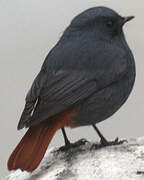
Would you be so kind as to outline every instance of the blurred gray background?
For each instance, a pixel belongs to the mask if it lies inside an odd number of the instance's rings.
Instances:
[[[0,104],[0,177],[4,176],[8,174],[6,162],[10,154],[25,132],[26,130],[17,131],[16,127],[20,116],[23,109],[25,96],[34,78],[39,71],[45,57],[51,48],[54,46],[73,17],[82,11],[90,7],[101,5],[107,6],[115,9],[122,15],[134,15],[137,17],[125,26],[124,28],[128,43],[133,51],[135,57],[137,68],[137,75],[135,87],[130,97],[124,106],[112,117],[98,125],[108,139],[114,139],[116,136],[125,138],[143,136],[144,134],[144,122],[143,118],[144,112],[144,94],[143,96],[144,88],[144,60],[143,56],[144,50],[144,2],[141,0],[137,1],[127,0],[70,0],[72,1],[64,0],[0,0],[0,84],[0,94],[1,92]],[[96,134],[91,127],[85,127],[72,130],[68,129],[67,132],[71,141],[75,141],[81,138],[87,138],[88,140],[97,141],[99,140]],[[63,145],[63,138],[60,131],[58,131],[50,146],[58,146]]]

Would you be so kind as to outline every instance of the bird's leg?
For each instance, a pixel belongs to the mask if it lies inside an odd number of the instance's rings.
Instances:
[[[118,138],[117,138],[113,141],[107,141],[107,140],[102,134],[96,126],[97,125],[93,125],[93,127],[99,136],[101,140],[100,141],[102,146],[106,146],[115,145],[119,145],[125,142],[128,142],[125,140],[121,140],[120,142]]]
[[[67,137],[66,133],[64,128],[61,129],[62,131],[65,143],[65,146],[69,146],[71,144]]]
[[[78,141],[74,143],[70,143],[70,141],[68,139],[64,128],[60,129],[62,130],[62,133],[64,137],[65,145],[66,146],[63,146],[58,150],[62,151],[66,151],[72,148],[75,148],[85,144],[87,141],[85,139],[81,139]]]

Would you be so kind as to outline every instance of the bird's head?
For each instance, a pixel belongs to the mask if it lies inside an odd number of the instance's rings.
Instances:
[[[118,13],[111,9],[104,7],[94,7],[83,12],[74,18],[71,23],[68,29],[72,32],[79,32],[79,34],[82,33],[86,32],[91,31],[95,32],[98,36],[106,36],[113,37],[117,35],[122,32],[122,28],[124,24],[134,18],[134,16],[124,17],[120,16]]]

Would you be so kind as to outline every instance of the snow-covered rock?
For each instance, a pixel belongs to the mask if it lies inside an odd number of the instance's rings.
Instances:
[[[32,173],[23,172],[19,170],[13,172],[4,180],[144,180],[144,137],[142,138],[130,139],[128,143],[125,143],[121,145],[105,147],[96,149],[92,149],[92,143],[88,142],[84,145],[82,145],[76,148],[71,149],[65,152],[59,151],[58,148],[55,148],[48,150],[42,162],[38,168]]]

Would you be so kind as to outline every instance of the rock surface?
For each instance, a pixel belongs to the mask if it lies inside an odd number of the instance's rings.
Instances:
[[[23,172],[19,170],[12,172],[9,176],[4,179],[7,180],[144,180],[144,137],[142,138],[130,139],[128,143],[125,143],[121,145],[116,146],[112,146],[94,149],[91,148],[93,143],[88,142],[84,145],[82,145],[76,148],[70,149],[68,151],[62,152],[55,148],[48,150],[42,162],[38,168],[32,173]]]

